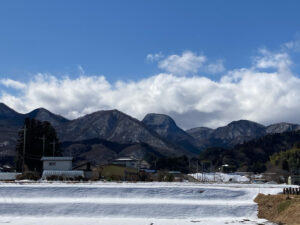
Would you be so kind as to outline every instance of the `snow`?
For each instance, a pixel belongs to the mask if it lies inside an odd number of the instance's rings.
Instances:
[[[239,183],[248,182],[251,180],[248,177],[236,174],[227,174],[218,172],[216,173],[199,173],[189,174],[192,176],[196,179],[201,181],[208,182],[235,182]]]
[[[258,193],[268,193],[273,194],[282,191],[283,185],[233,184],[214,184],[206,185],[195,183],[113,183],[104,182],[84,183],[57,183],[43,182],[41,183],[0,183],[0,224],[5,223],[19,225],[51,225],[55,224],[74,225],[92,225],[96,224],[107,225],[185,225],[195,224],[199,225],[210,224],[214,225],[233,224],[272,224],[264,220],[257,218],[257,205],[252,201]]]

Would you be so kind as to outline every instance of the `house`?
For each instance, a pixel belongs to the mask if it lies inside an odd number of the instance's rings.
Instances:
[[[84,177],[88,179],[93,179],[95,176],[94,171],[93,173],[92,167],[90,162],[85,162],[79,165],[77,165],[71,169],[76,170],[80,170],[84,171]]]
[[[131,157],[120,157],[122,158],[118,158],[113,161],[113,164],[118,165],[124,166],[130,168],[139,168],[139,160]]]
[[[65,179],[72,178],[80,177],[84,178],[84,172],[81,170],[72,170],[72,163],[73,157],[42,157],[41,160],[43,163],[43,170],[42,179],[46,179],[53,176],[57,177],[61,177]]]
[[[117,165],[119,165],[124,166],[129,168],[144,169],[148,169],[152,166],[149,163],[144,160],[142,160],[136,159],[132,157],[122,157],[114,160],[112,164]]]
[[[11,166],[7,165],[1,165],[0,167],[0,171],[3,172],[15,172],[15,171]]]
[[[98,173],[100,179],[117,180],[136,181],[138,181],[139,177],[139,174],[138,169],[134,168],[130,168],[123,165],[111,164],[106,164],[108,165],[103,165],[96,168],[96,172]]]
[[[17,176],[20,175],[21,175],[21,173],[17,173],[11,166],[7,165],[1,165],[0,168],[0,181],[11,181],[16,180]]]
[[[139,167],[142,169],[150,169],[151,166],[147,161],[143,160],[141,162],[140,160]]]

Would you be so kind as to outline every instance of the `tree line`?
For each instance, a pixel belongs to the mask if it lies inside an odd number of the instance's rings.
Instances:
[[[19,131],[18,136],[18,141],[16,147],[16,169],[23,172],[28,171],[35,171],[40,172],[42,169],[42,164],[41,160],[42,156],[57,156],[61,155],[60,146],[58,138],[55,130],[49,122],[45,121],[44,122],[26,117],[23,128]]]

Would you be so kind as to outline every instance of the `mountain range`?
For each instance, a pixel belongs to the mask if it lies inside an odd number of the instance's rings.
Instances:
[[[43,121],[49,121],[55,128],[62,146],[64,155],[72,155],[78,163],[86,161],[90,161],[95,164],[102,163],[106,163],[116,157],[123,156],[132,156],[140,158],[144,158],[150,155],[155,156],[178,156],[183,155],[192,156],[196,156],[200,151],[209,147],[218,147],[229,148],[247,141],[269,134],[290,131],[300,130],[300,125],[295,124],[283,123],[273,124],[269,126],[265,126],[251,121],[245,120],[234,121],[225,126],[214,129],[203,127],[199,127],[187,130],[184,130],[177,126],[175,121],[169,115],[151,113],[146,115],[144,119],[140,121],[124,113],[117,110],[108,110],[98,111],[73,120],[69,120],[59,115],[53,113],[43,108],[36,109],[26,114],[22,114],[15,111],[4,104],[0,102],[0,163],[7,163],[12,164],[15,156],[15,147],[18,136],[18,131],[22,128],[24,120],[27,117]]]

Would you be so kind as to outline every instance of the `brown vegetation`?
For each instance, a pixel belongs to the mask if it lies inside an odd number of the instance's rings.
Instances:
[[[260,194],[255,198],[255,202],[258,203],[258,217],[260,218],[264,218],[268,220],[279,224],[294,225],[300,225],[300,196],[294,195],[286,196],[288,195],[268,195]]]

